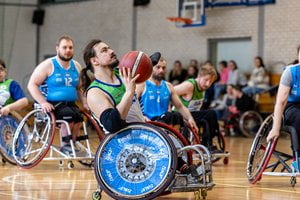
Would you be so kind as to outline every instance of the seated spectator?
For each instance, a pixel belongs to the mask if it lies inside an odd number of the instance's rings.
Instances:
[[[177,60],[176,60],[173,65],[173,69],[170,72],[168,81],[172,83],[172,85],[176,85],[182,82],[186,79],[187,75],[187,70],[182,67],[182,65],[181,61]]]
[[[232,89],[231,89],[232,91],[231,92],[233,100],[233,104],[230,106],[228,106],[227,112],[226,110],[221,118],[225,120],[226,121],[229,117],[230,115],[235,114],[239,114],[245,112],[249,110],[254,110],[255,108],[256,103],[254,99],[246,94],[242,92],[241,87],[238,85],[230,85]]]
[[[251,74],[250,79],[248,82],[247,87],[245,87],[243,88],[243,92],[250,96],[261,92],[268,89],[269,87],[269,78],[270,80],[268,73],[265,68],[265,66],[261,57],[257,56],[254,60],[254,67],[255,67]]]
[[[215,110],[216,111],[218,120],[220,120],[224,113],[228,108],[230,106],[234,104],[234,98],[232,92],[232,85],[227,85],[226,89],[226,93],[223,95],[222,99],[215,100],[211,106],[211,108]]]
[[[237,85],[241,85],[239,86],[243,87],[247,85],[247,81],[245,75],[239,70],[237,65],[235,61],[234,60],[230,60],[228,64],[229,69],[230,69],[229,73],[229,77],[227,83],[228,84]]]
[[[229,76],[229,68],[227,67],[227,63],[226,61],[222,61],[220,62],[219,63],[219,72],[220,80],[214,84],[214,100],[216,100],[220,99],[220,95],[225,93],[226,91],[226,86]]]

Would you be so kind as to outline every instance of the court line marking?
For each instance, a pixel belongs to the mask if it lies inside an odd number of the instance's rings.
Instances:
[[[294,193],[300,194],[300,191],[294,191],[284,190],[276,188],[272,189],[274,188],[259,187],[256,187],[255,189],[262,190],[274,191],[279,192]],[[250,188],[250,189],[253,187],[249,186],[245,186],[232,184],[228,184],[216,183],[216,186],[222,185],[225,186],[235,187],[242,188]]]

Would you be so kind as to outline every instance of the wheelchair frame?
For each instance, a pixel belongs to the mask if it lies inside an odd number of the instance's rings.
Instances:
[[[254,184],[262,179],[262,175],[277,176],[286,176],[290,177],[290,184],[294,187],[296,183],[296,177],[300,175],[300,173],[294,173],[291,168],[287,163],[295,158],[298,164],[298,156],[297,149],[299,149],[298,138],[297,132],[293,127],[289,126],[282,126],[280,132],[283,133],[285,132],[290,133],[292,142],[293,156],[286,153],[276,150],[277,139],[271,141],[267,143],[266,140],[268,134],[271,129],[273,121],[273,115],[269,115],[265,120],[261,126],[253,142],[249,153],[247,165],[247,177],[250,183]],[[273,155],[277,160],[271,163],[268,163]],[[272,170],[269,172],[263,172],[268,169]]]
[[[127,127],[117,132],[117,133],[108,135],[99,146],[96,156],[95,169],[96,176],[98,183],[100,187],[97,191],[93,193],[93,199],[96,200],[101,199],[101,195],[102,189],[113,198],[122,199],[151,199],[156,197],[160,195],[163,191],[170,192],[187,192],[194,191],[196,199],[200,199],[200,196],[202,196],[204,200],[207,195],[207,191],[212,189],[214,185],[212,177],[212,172],[211,165],[212,165],[210,152],[202,145],[192,145],[186,146],[188,143],[184,137],[179,133],[169,126],[165,124],[158,122],[152,122],[148,123],[132,123]],[[113,192],[108,189],[108,184],[101,177],[101,170],[100,164],[103,158],[101,160],[99,156],[109,148],[105,146],[115,137],[121,137],[120,134],[122,134],[128,130],[133,127],[133,130],[140,128],[144,129],[143,133],[148,130],[153,130],[157,134],[164,138],[170,146],[168,147],[174,150],[172,150],[170,155],[174,161],[169,173],[168,178],[161,186],[161,188],[156,188],[155,191],[151,191],[146,195],[134,196],[117,194]],[[199,155],[199,162],[202,169],[202,174],[195,178],[191,177],[191,175],[185,174],[179,174],[179,172],[176,172],[174,163],[177,163],[177,154],[187,156],[188,163],[191,163],[190,159],[194,157],[189,155],[194,152]],[[173,139],[181,140],[177,143],[185,146],[179,147],[178,145],[175,147]],[[191,183],[191,178],[192,180],[196,179],[198,182]],[[133,138],[134,142],[138,140],[137,138]],[[133,131],[130,135],[134,134]],[[123,138],[129,138],[127,136]],[[192,164],[193,162],[196,160],[192,160]],[[129,141],[130,145],[132,143]]]
[[[88,139],[89,138],[85,121],[82,122],[83,133],[84,135],[78,137],[80,141],[82,140],[85,142],[86,146],[85,146],[78,141],[75,142],[82,149],[83,149],[86,155],[84,156],[80,155],[75,151],[75,147],[74,142],[70,138],[70,144],[72,153],[65,153],[60,150],[60,148],[53,145],[54,136],[57,128],[58,130],[57,124],[63,124],[67,127],[68,136],[66,137],[72,138],[70,128],[68,122],[61,120],[55,120],[55,115],[51,112],[46,114],[40,109],[35,109],[28,113],[23,119],[20,123],[15,133],[13,141],[13,154],[16,161],[19,166],[23,168],[27,169],[31,168],[35,166],[42,160],[59,160],[59,166],[63,166],[65,160],[68,161],[67,167],[70,169],[74,167],[74,165],[72,161],[76,160],[85,165],[91,166],[94,159],[94,155],[91,151],[90,143]],[[93,118],[87,113],[82,111],[83,116],[89,121],[96,131],[100,142],[103,137],[101,130]],[[18,142],[20,134],[24,134],[27,140],[21,156],[16,150],[18,146]],[[60,144],[62,141],[62,137],[60,133]],[[46,156],[49,150],[48,158]],[[83,161],[91,162],[89,164]],[[29,157],[33,155],[33,158]]]

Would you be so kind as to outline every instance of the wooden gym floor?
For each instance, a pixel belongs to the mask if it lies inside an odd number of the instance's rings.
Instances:
[[[91,199],[92,192],[96,191],[97,185],[93,170],[86,168],[75,161],[75,168],[70,170],[67,167],[59,168],[56,161],[42,161],[39,165],[32,169],[26,170],[7,164],[0,166],[0,199],[3,200],[13,199],[11,200],[28,199],[34,200],[41,199],[51,199],[55,200],[60,199],[70,199],[74,200]],[[210,200],[243,200],[258,199],[271,200],[300,199],[300,191],[298,183],[294,188],[290,186],[289,177],[271,177],[263,176],[261,180],[258,184],[254,185],[249,184],[246,177],[246,164],[250,146],[252,142],[252,139],[240,137],[226,137],[227,147],[231,154],[228,165],[224,165],[222,160],[214,164],[213,171],[214,181],[216,185],[208,194],[207,199]],[[194,199],[194,193],[174,193],[169,195],[156,198],[160,200],[179,200]],[[289,139],[281,138],[278,144],[279,147],[289,152]],[[112,199],[103,193],[103,199]]]

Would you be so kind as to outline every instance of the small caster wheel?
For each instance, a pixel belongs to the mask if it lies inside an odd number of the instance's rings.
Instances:
[[[3,157],[2,160],[3,165],[7,164],[6,163],[6,161]]]
[[[207,190],[203,189],[201,191],[201,195],[203,199],[206,199],[207,194]]]
[[[291,186],[294,187],[297,181],[296,182],[296,177],[291,177],[290,182]]]
[[[196,191],[194,192],[195,200],[200,200],[200,192],[199,191]]]
[[[101,198],[101,193],[98,191],[94,192],[92,194],[92,200],[100,200]]]
[[[227,157],[225,157],[223,161],[224,166],[225,165],[228,165],[229,161],[229,158]]]
[[[59,160],[59,165],[58,163],[59,167],[63,167],[64,165],[64,161],[63,160]]]
[[[73,169],[74,167],[74,165],[72,161],[69,161],[67,166],[68,166],[69,169]]]

